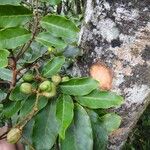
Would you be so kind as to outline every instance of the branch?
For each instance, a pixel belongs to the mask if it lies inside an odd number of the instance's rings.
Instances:
[[[16,64],[17,61],[12,50],[10,50],[11,55],[12,55],[10,59],[10,64],[13,74],[13,75],[10,87],[10,92],[12,88],[13,90],[13,88],[16,84],[17,76],[17,62]]]
[[[24,44],[21,49],[19,53],[17,54],[16,58],[17,62],[21,56],[22,57],[24,54],[28,49],[35,38],[35,36],[36,36],[39,23],[38,7],[38,0],[36,0],[36,7],[35,20],[33,30],[31,39],[27,42],[29,43]]]

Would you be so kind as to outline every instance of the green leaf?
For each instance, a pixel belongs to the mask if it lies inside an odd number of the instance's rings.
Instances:
[[[59,97],[58,100],[56,110],[56,115],[58,120],[60,124],[60,128],[59,133],[60,137],[63,139],[65,138],[65,134],[66,130],[71,123],[73,118],[73,110],[74,106],[72,98],[68,95],[63,95]]]
[[[35,123],[33,131],[33,144],[36,150],[46,150],[51,149],[55,142],[58,134],[58,129],[59,129],[57,120],[56,119],[56,103],[54,101],[50,101],[52,102],[48,104],[46,108],[41,111],[37,116],[35,120]]]
[[[10,118],[11,117],[20,110],[21,106],[21,101],[17,101],[19,102],[10,102],[4,106],[4,109],[3,113],[5,117]]]
[[[56,5],[60,3],[62,1],[60,0],[41,0],[39,1],[46,2],[47,2],[51,5]]]
[[[46,63],[43,68],[42,73],[44,77],[50,77],[58,73],[61,69],[61,68],[63,65],[65,61],[65,58],[61,56],[59,57],[55,57],[51,60]]]
[[[77,56],[81,56],[81,50],[77,47],[70,45],[66,47],[63,54],[64,54],[65,57],[70,57],[68,58],[72,57],[70,58],[76,58]]]
[[[123,98],[122,97],[115,94],[116,93],[104,91],[95,90],[93,91],[88,95],[84,96],[79,96],[75,99],[82,105],[93,109],[103,108],[107,108],[119,106],[122,104],[123,100]]]
[[[6,93],[0,89],[0,102],[6,98],[7,94],[8,93]]]
[[[121,123],[121,117],[118,115],[114,113],[110,113],[105,115],[101,117],[100,118],[102,123],[101,123],[104,128],[106,128],[107,132],[110,133],[119,128],[119,127]]]
[[[78,31],[79,31],[75,24],[71,21],[65,18],[65,17],[54,15],[48,15],[50,16],[45,16],[41,21],[41,26],[44,28],[49,32],[58,37],[65,37],[72,38],[76,38],[77,36]]]
[[[2,49],[4,50],[0,50],[0,68],[5,67],[8,65],[8,58],[9,54],[10,54],[8,50]]]
[[[68,80],[70,81],[64,82],[60,85],[60,86],[62,93],[64,93],[70,95],[86,95],[90,93],[92,91],[98,87],[98,81],[95,80],[91,78],[86,77],[84,78],[75,78]]]
[[[0,0],[0,5],[5,5],[9,4],[10,5],[19,5],[21,2],[21,0]]]
[[[13,28],[9,28],[1,30],[0,31],[0,48],[14,49],[15,48],[22,45],[28,41],[31,37],[31,33],[29,33],[26,29],[19,27],[11,27]]]
[[[23,129],[23,137],[25,137],[31,144],[32,142],[32,136],[35,120],[34,122],[34,118],[32,118],[25,126]],[[25,148],[25,150],[26,150],[26,149]]]
[[[52,47],[64,49],[67,45],[62,39],[52,36],[50,33],[46,32],[42,33],[41,33],[36,37],[36,41],[39,42],[44,45],[48,47],[54,46]]]
[[[0,68],[0,79],[10,81],[12,80],[12,71],[8,69],[4,68]]]
[[[18,63],[22,65],[23,64],[29,64],[35,62],[39,57],[40,59],[41,55],[42,57],[45,52],[46,54],[47,48],[42,45],[41,44],[36,42],[32,42],[32,43],[29,50],[25,53],[23,58],[22,59],[20,58],[18,62]]]
[[[92,129],[90,119],[87,113],[83,107],[77,104],[75,108],[74,115],[74,121],[72,123],[71,127],[67,130],[65,139],[61,141],[61,150],[93,150],[93,140]]]
[[[106,150],[106,148],[108,141],[108,133],[101,123],[100,119],[98,115],[98,114],[91,110],[88,110],[88,114],[89,114],[92,126],[93,132],[93,136],[94,140],[93,138],[94,143],[93,150]]]
[[[22,25],[26,23],[31,19],[32,13],[30,10],[22,6],[18,6],[6,5],[0,5],[0,27],[2,28],[6,28],[18,26]]]
[[[20,115],[19,113],[20,118],[24,117],[25,116],[29,113],[30,113],[30,110],[31,112],[34,105],[36,97],[35,95],[31,95],[31,96],[27,98],[20,111]],[[40,110],[46,106],[48,102],[47,98],[45,97],[39,97],[38,109]]]
[[[18,85],[12,90],[10,94],[9,99],[13,101],[19,101],[26,100],[30,95],[22,93],[21,91],[20,93],[20,84]]]

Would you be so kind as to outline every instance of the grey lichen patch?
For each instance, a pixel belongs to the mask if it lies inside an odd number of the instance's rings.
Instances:
[[[96,32],[98,33],[95,33],[102,36],[102,39],[106,39],[109,43],[110,42],[115,39],[117,39],[119,35],[119,31],[117,27],[116,28],[116,23],[111,19],[109,18],[105,18],[107,19],[103,19],[98,22],[97,26],[97,30]]]
[[[145,49],[143,50],[145,51],[143,51],[141,56],[143,60],[148,61],[150,61],[150,46],[146,45]]]
[[[142,104],[143,103],[143,99],[145,99],[149,93],[150,91],[150,90],[149,86],[145,85],[141,85],[136,84],[132,85],[132,87],[124,89],[124,92],[127,93],[126,97],[126,101],[131,104],[134,103]]]

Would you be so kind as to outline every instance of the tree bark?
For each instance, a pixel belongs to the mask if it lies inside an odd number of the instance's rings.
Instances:
[[[80,37],[80,44],[84,51],[84,54],[82,58],[80,58],[73,68],[73,75],[84,76],[89,75],[89,69],[92,64],[99,62],[104,64],[108,67],[112,69],[113,73],[113,85],[112,90],[124,96],[124,104],[119,108],[110,111],[115,111],[122,116],[122,122],[121,127],[110,135],[109,140],[108,149],[113,150],[117,150],[121,149],[133,127],[134,127],[139,118],[149,103],[150,101],[150,14],[150,0],[92,0],[87,0],[85,16],[85,21],[81,30]]]

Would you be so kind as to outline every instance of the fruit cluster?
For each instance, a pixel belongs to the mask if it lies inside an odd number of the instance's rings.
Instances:
[[[24,82],[20,85],[20,91],[25,94],[30,94],[34,93],[38,94],[37,93],[42,96],[44,96],[48,98],[52,98],[52,97],[56,96],[57,92],[56,94],[57,85],[58,86],[60,82],[64,82],[69,80],[69,77],[67,76],[61,78],[61,76],[59,75],[55,75],[51,77],[51,81],[50,79],[45,79],[41,77],[43,80],[39,82],[38,83],[38,87],[36,88],[34,88],[32,83],[35,79],[36,80],[33,74],[28,72],[28,73],[25,74],[22,78]],[[15,143],[21,138],[22,134],[22,129],[19,125],[19,127],[15,127],[10,130],[7,135],[7,139],[8,143],[14,144]],[[28,120],[28,117],[27,118]]]
[[[34,75],[31,73],[27,73],[22,77],[24,78],[22,78],[24,82],[22,83],[20,87],[20,91],[25,94],[31,94],[36,92],[39,91],[40,95],[44,96],[48,98],[54,97],[56,94],[56,90],[57,86],[60,82],[64,82],[70,79],[68,78],[70,77],[65,76],[67,77],[62,77],[61,79],[61,76],[57,74],[58,75],[53,75],[51,78],[51,80],[45,79],[43,79],[43,81],[39,83],[38,88],[39,89],[34,89],[32,84],[31,83],[34,79]]]

